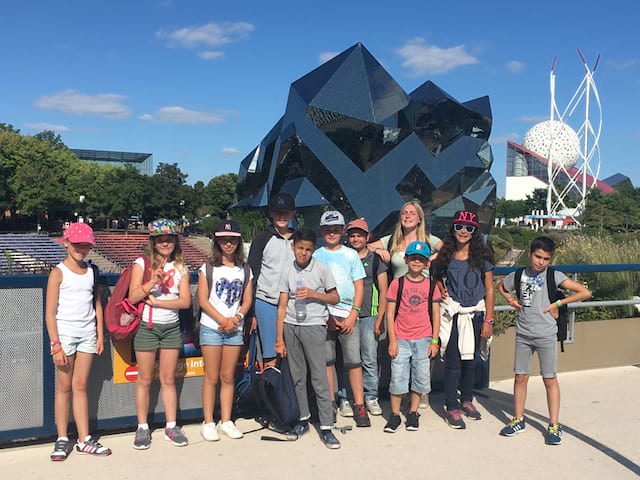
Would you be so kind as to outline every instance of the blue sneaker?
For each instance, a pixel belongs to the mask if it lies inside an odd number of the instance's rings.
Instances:
[[[562,427],[558,424],[549,424],[548,427],[547,433],[545,437],[545,443],[548,445],[560,445],[562,441]]]
[[[524,432],[526,426],[524,418],[522,419],[515,417],[500,431],[500,435],[510,437],[515,436],[516,434]]]

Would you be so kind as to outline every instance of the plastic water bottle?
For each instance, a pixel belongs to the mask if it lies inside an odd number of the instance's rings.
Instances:
[[[296,280],[296,296],[294,304],[295,304],[296,318],[297,322],[303,322],[306,318],[306,299],[297,299],[297,290],[303,287],[303,276],[301,271]]]

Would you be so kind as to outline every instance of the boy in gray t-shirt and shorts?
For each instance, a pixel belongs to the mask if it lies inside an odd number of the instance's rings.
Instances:
[[[585,300],[591,297],[591,292],[583,285],[570,279],[562,272],[554,271],[555,284],[562,289],[574,292],[572,295],[552,303],[549,298],[546,282],[546,272],[555,249],[555,245],[552,239],[543,236],[535,239],[529,249],[530,265],[523,271],[520,283],[520,299],[509,294],[517,289],[515,283],[515,272],[510,273],[498,285],[498,292],[517,310],[514,373],[514,401],[515,417],[500,431],[501,435],[510,437],[525,430],[524,412],[528,382],[533,352],[537,352],[540,361],[541,373],[546,390],[549,414],[549,425],[545,440],[546,444],[557,445],[561,443],[562,430],[558,422],[560,402],[560,392],[557,377],[557,330],[556,319],[559,313],[559,308],[566,304]]]

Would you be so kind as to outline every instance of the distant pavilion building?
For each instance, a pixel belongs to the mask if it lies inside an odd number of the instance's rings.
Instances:
[[[142,174],[151,176],[154,172],[153,161],[153,155],[149,153],[141,153],[83,149],[69,149],[82,160],[95,163],[99,165],[110,165],[120,167],[126,165],[130,165],[137,169]]]

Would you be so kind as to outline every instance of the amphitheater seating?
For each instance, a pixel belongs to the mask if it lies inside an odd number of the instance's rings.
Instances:
[[[0,234],[0,249],[2,253],[0,261],[0,274],[47,273],[52,267],[63,260],[66,255],[66,250],[55,239],[45,235],[31,234],[17,234],[8,233],[4,234]]]

